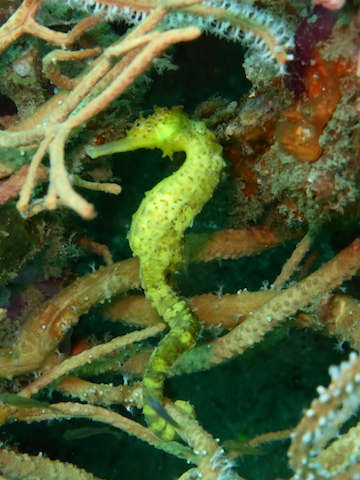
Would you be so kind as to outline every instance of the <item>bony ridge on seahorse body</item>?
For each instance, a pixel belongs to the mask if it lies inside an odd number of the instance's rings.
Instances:
[[[186,160],[176,172],[164,179],[148,192],[133,217],[128,239],[134,255],[139,258],[141,283],[147,297],[153,306],[169,325],[170,331],[160,342],[153,352],[146,368],[143,381],[144,414],[150,429],[164,440],[170,441],[175,438],[175,431],[173,426],[153,408],[155,402],[163,402],[163,386],[168,370],[182,353],[194,346],[200,332],[200,324],[192,309],[171,284],[169,277],[171,273],[176,271],[183,262],[183,239],[185,230],[191,226],[196,216],[211,197],[219,181],[224,164],[222,149],[215,136],[206,126],[204,122],[191,120],[183,112],[182,107],[175,107],[171,109],[156,108],[155,113],[148,117],[137,120],[124,139],[96,147],[87,146],[86,151],[92,157],[144,148],[158,148],[171,158],[174,153],[182,151],[186,153]]]

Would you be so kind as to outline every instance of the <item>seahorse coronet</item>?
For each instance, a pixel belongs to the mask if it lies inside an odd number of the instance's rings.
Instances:
[[[153,189],[146,193],[138,209],[133,216],[128,238],[133,254],[139,258],[141,283],[147,297],[153,306],[169,325],[170,330],[153,351],[144,374],[143,383],[144,414],[150,429],[164,440],[169,441],[176,439],[176,431],[161,414],[160,409],[153,409],[154,402],[163,403],[163,387],[168,370],[184,351],[191,349],[195,344],[200,333],[200,324],[192,309],[169,282],[169,276],[179,268],[184,261],[183,242],[185,230],[191,226],[196,216],[211,197],[219,181],[224,164],[222,149],[215,136],[206,126],[204,122],[192,120],[184,113],[181,107],[175,107],[171,109],[156,108],[153,115],[139,118],[128,131],[125,138],[111,144],[92,148],[93,156],[142,148],[160,148],[164,155],[171,157],[175,152],[184,151],[187,156],[182,166],[174,173],[157,184]]]

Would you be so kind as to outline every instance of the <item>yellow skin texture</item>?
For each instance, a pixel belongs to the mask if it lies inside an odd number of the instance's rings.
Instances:
[[[154,114],[146,118],[140,118],[128,132],[126,138],[100,147],[87,147],[88,154],[94,158],[101,155],[144,148],[158,148],[171,158],[173,153],[182,151],[186,152],[186,160],[176,172],[164,179],[146,194],[133,218],[128,238],[133,254],[139,258],[142,287],[153,306],[169,325],[170,330],[155,349],[151,356],[145,372],[143,382],[144,414],[149,428],[160,437],[167,441],[175,440],[176,434],[174,428],[148,404],[154,405],[154,400],[163,403],[163,387],[167,372],[180,355],[194,346],[200,332],[199,322],[191,308],[170,283],[169,276],[183,264],[183,239],[185,230],[192,225],[195,217],[210,198],[219,181],[224,164],[222,156],[222,148],[218,143],[214,134],[208,130],[204,122],[190,120],[178,106],[170,110],[163,108],[157,108]]]

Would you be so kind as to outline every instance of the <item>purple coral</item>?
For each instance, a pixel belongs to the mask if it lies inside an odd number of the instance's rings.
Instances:
[[[338,12],[327,9],[321,6],[315,6],[313,12],[300,23],[295,34],[295,43],[294,60],[288,64],[288,70],[289,76],[284,79],[286,87],[294,93],[298,97],[305,92],[304,75],[306,66],[309,65],[312,58],[314,48],[319,42],[326,41],[330,36],[338,17]]]

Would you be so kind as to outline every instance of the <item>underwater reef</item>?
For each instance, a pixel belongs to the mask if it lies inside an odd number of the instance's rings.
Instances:
[[[0,2],[0,377],[0,478],[7,480],[120,480],[326,480],[359,480],[360,334],[360,6],[359,0],[163,0],[5,0]]]

